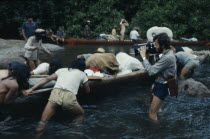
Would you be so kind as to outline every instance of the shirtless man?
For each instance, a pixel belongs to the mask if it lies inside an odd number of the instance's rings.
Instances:
[[[19,93],[17,93],[23,89],[27,89],[29,87],[28,80],[30,76],[30,72],[29,67],[28,67],[25,65],[15,61],[13,62],[11,62],[8,67],[9,73],[7,77],[0,79],[0,105],[4,105],[12,103],[12,102],[18,97]]]
[[[116,30],[117,26],[114,26],[111,33],[113,36],[117,36]]]
[[[120,40],[122,40],[123,42],[125,35],[126,27],[129,26],[128,22],[124,19],[122,19],[120,23],[121,30],[120,33],[121,35]]]

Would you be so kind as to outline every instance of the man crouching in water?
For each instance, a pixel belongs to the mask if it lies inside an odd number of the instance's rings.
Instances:
[[[162,33],[157,35],[153,37],[154,46],[156,49],[156,51],[161,53],[162,55],[158,62],[157,62],[153,65],[152,66],[146,58],[146,47],[144,46],[142,47],[140,51],[139,51],[143,59],[143,63],[145,67],[146,72],[148,72],[149,76],[156,75],[158,75],[158,77],[155,81],[154,86],[154,92],[153,90],[154,95],[150,106],[149,113],[149,117],[153,120],[158,121],[157,113],[159,110],[163,101],[168,95],[168,89],[167,84],[164,84],[165,80],[166,79],[170,77],[175,77],[176,75],[176,59],[174,55],[172,50],[170,48],[170,41],[169,37],[165,34]]]
[[[56,110],[57,107],[60,106],[70,112],[75,116],[80,116],[84,114],[84,111],[77,101],[76,95],[81,84],[82,84],[86,92],[89,93],[90,89],[88,83],[88,79],[86,75],[83,71],[85,70],[85,59],[79,58],[74,61],[70,64],[69,68],[63,68],[56,71],[56,72],[45,79],[42,80],[37,84],[31,88],[25,91],[25,95],[27,95],[34,90],[43,85],[53,80],[57,80],[57,81],[53,89],[49,98],[49,100],[42,114],[41,120],[36,128],[37,132],[40,132],[44,130],[47,121],[51,119],[51,117],[55,114]]]
[[[0,104],[1,106],[9,104],[13,102],[18,96],[21,90],[24,90],[29,88],[29,85],[28,80],[30,76],[30,71],[29,67],[16,61],[12,61],[8,66],[8,76],[4,78],[0,79]]]

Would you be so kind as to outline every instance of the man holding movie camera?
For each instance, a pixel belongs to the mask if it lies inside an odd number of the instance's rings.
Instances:
[[[170,39],[166,34],[162,33],[155,36],[154,36],[153,40],[156,51],[162,54],[158,62],[157,62],[153,65],[152,66],[146,58],[146,50],[147,52],[146,46],[143,46],[138,49],[143,60],[143,63],[145,67],[145,71],[148,72],[149,76],[156,75],[158,75],[158,77],[155,81],[153,91],[153,96],[149,111],[149,116],[152,120],[157,121],[158,121],[157,113],[159,110],[164,100],[168,95],[170,92],[168,86],[169,86],[167,82],[169,78],[171,78],[175,79],[176,75],[176,59],[174,55],[172,50],[170,48]]]

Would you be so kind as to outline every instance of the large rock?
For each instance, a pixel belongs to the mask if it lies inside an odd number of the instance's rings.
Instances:
[[[4,69],[8,67],[7,66],[10,62],[14,61],[18,61],[22,63],[24,60],[18,56],[23,55],[24,55],[24,51],[25,51],[24,49],[25,41],[21,40],[8,40],[0,39],[0,69]],[[52,52],[60,50],[64,50],[64,48],[57,45],[47,43],[43,45],[48,49],[48,50]],[[42,51],[39,52],[43,53]]]
[[[13,61],[17,61],[21,63],[24,63],[26,61],[24,59],[18,56],[14,55],[0,55],[0,69],[7,69],[9,63],[11,63]]]
[[[191,78],[183,81],[179,81],[179,93],[182,94],[183,94],[191,96],[203,96],[210,95],[210,91],[205,85],[200,82],[194,80],[194,79]]]
[[[0,39],[0,55],[16,55],[16,56],[20,55],[24,55],[24,51],[25,51],[24,49],[25,41],[21,40],[8,40]],[[47,43],[43,43],[46,48],[50,51],[54,51],[63,50],[64,48],[57,45]]]

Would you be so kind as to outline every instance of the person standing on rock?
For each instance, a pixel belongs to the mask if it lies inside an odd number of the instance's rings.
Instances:
[[[127,25],[128,26],[129,26],[128,22],[124,19],[122,19],[120,23],[121,30],[120,33],[121,34],[120,39],[122,41],[124,41],[125,33]]]
[[[39,58],[39,50],[41,50],[46,53],[50,56],[51,56],[54,54],[52,53],[45,48],[42,43],[42,38],[46,36],[45,30],[41,29],[36,29],[35,31],[35,35],[30,37],[27,41],[24,47],[25,48],[25,52],[24,56],[29,59],[29,65],[31,69],[32,70],[36,68],[40,63]]]
[[[35,31],[38,27],[37,23],[33,21],[33,16],[30,14],[29,14],[26,16],[27,20],[27,21],[23,23],[22,28],[22,34],[25,41],[29,40],[27,39],[30,38],[32,36],[34,36],[35,32]]]
[[[86,39],[90,39],[91,37],[91,31],[90,26],[90,22],[89,19],[86,23],[86,25],[84,31],[84,36]]]
[[[140,41],[139,28],[138,27],[134,27],[132,31],[130,33],[130,40],[134,42],[138,41],[139,39]]]

